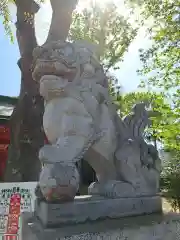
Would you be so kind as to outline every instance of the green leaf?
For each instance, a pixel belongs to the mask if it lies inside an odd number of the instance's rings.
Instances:
[[[137,29],[132,27],[128,22],[128,20],[122,16],[120,14],[116,5],[112,3],[103,8],[100,8],[99,4],[92,2],[91,7],[85,9],[80,13],[75,11],[73,17],[73,23],[72,23],[69,35],[69,40],[80,40],[84,39],[92,43],[97,44],[98,48],[98,54],[99,58],[102,62],[106,70],[113,68],[118,68],[117,63],[122,61],[124,53],[126,52],[131,42],[135,37],[137,33]]]
[[[11,19],[9,10],[8,5],[10,3],[14,3],[14,0],[8,0],[10,1],[5,0],[1,0],[0,3],[0,16],[1,16],[3,20],[2,22],[4,26],[6,34],[7,34],[7,37],[8,35],[11,41],[12,43],[13,41],[13,36],[11,28]]]

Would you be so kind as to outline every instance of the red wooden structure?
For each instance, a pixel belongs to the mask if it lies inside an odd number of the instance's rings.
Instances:
[[[10,143],[10,135],[9,120],[13,109],[17,101],[17,98],[10,97],[4,96],[0,96],[0,178],[1,180],[5,169],[6,162],[8,155],[8,147]],[[48,142],[45,136],[45,143],[47,144]]]
[[[0,124],[0,177],[1,179],[4,171],[5,165],[7,159],[8,153],[8,146],[10,142],[10,133],[9,128],[7,124]]]
[[[0,96],[0,178],[1,180],[5,169],[5,166],[8,155],[8,148],[10,141],[10,136],[9,121],[11,114],[15,105],[17,101],[17,98],[4,96]]]

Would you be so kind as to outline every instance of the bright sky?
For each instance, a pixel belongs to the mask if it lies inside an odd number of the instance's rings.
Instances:
[[[17,61],[19,58],[19,52],[17,42],[13,44],[9,41],[8,37],[6,36],[1,21],[0,24],[0,43],[1,57],[0,72],[1,80],[0,95],[18,96],[20,87],[20,72],[17,65]],[[138,84],[140,80],[136,73],[136,69],[140,68],[140,64],[138,50],[140,48],[148,48],[151,43],[145,35],[144,29],[141,29],[138,34],[137,38],[132,42],[129,48],[129,51],[125,54],[124,58],[124,62],[120,64],[121,69],[116,71],[115,74],[119,81],[120,85],[122,85],[125,92],[133,91],[136,90]],[[42,44],[46,38],[47,33],[49,28],[49,25],[51,17],[51,10],[48,3],[43,5],[36,18],[37,39],[39,44]],[[121,0],[113,0],[117,2]],[[14,14],[14,9],[11,9]]]

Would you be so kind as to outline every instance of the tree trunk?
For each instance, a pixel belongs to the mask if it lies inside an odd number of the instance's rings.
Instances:
[[[66,40],[72,20],[72,13],[77,4],[78,0],[50,0],[51,5],[53,13],[52,16],[51,24],[47,39],[46,43],[47,42],[61,40]]]
[[[42,128],[43,101],[39,94],[37,83],[32,80],[31,66],[32,64],[32,54],[34,47],[36,47],[36,42],[34,26],[34,16],[38,9],[38,5],[31,0],[16,0],[17,12],[17,22],[16,24],[17,30],[16,34],[20,52],[21,58],[18,63],[21,71],[21,88],[18,102],[13,112],[11,120],[11,136],[9,150],[9,154],[4,179],[6,181],[30,181],[37,180],[40,169],[40,163],[38,159],[38,154],[39,148],[44,144],[44,136]]]
[[[32,57],[33,49],[37,46],[34,25],[34,17],[39,8],[37,4],[32,0],[16,0],[17,12],[17,22],[16,24],[17,30],[16,34],[20,52],[21,58],[18,63],[21,71],[21,88],[18,102],[13,112],[11,120],[11,135],[8,160],[4,177],[4,181],[8,182],[9,181],[13,182],[20,181],[34,181],[38,180],[40,169],[40,163],[38,157],[39,148],[44,144],[44,133],[42,125],[43,106],[44,108],[43,100],[39,94],[39,87],[35,81],[33,81],[31,69],[32,63]],[[77,0],[50,0],[53,12],[51,24],[47,40],[46,42],[66,39],[69,31],[72,16],[72,12],[76,6]]]

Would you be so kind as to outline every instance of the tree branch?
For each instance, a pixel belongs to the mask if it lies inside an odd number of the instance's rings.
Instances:
[[[48,35],[46,42],[61,40],[66,40],[68,34],[72,19],[72,13],[75,8],[78,1],[79,0],[50,0],[53,13],[52,12],[52,17],[50,29]]]
[[[35,13],[37,13],[39,9],[39,5],[38,5],[32,0],[16,0],[17,12],[17,18],[16,27],[17,29],[16,34],[19,47],[20,53],[22,57],[25,55],[32,56],[33,49],[37,46],[37,43],[35,35],[34,22]]]

